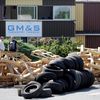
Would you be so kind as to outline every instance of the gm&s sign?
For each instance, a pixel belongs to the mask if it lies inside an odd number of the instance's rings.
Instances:
[[[17,21],[19,22],[6,22],[6,36],[10,36],[23,37],[42,37],[42,22],[21,22]]]

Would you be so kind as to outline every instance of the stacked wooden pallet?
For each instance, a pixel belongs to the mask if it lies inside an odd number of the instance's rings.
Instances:
[[[4,51],[0,51],[0,59],[3,60],[3,59],[16,61],[21,60],[25,61],[26,62],[31,61],[31,59],[30,59],[22,53],[18,52]]]
[[[22,83],[20,84],[26,83],[31,80],[32,80],[32,77],[34,80],[35,75],[37,74],[41,71],[41,67],[40,69],[42,62],[38,61],[38,62],[31,63],[31,59],[30,59],[22,53],[16,52],[11,52],[3,51],[5,52],[0,52],[0,85],[3,86],[7,86]]]
[[[40,62],[34,62],[34,64],[30,62],[20,61],[13,61],[7,60],[4,60],[0,61],[0,85],[4,86],[15,85],[13,84],[18,84],[22,83],[20,84],[26,83],[34,79],[37,74],[41,72],[41,64],[38,63]],[[30,66],[31,65],[33,66]]]
[[[56,55],[51,52],[49,52],[43,49],[38,49],[33,51],[32,50],[31,55],[32,55],[36,56],[40,58],[49,58],[47,59],[52,60],[61,56],[57,55]]]
[[[44,53],[37,53],[38,49],[37,51],[34,52],[41,56],[41,55],[45,55],[40,59],[42,60],[40,60],[33,62],[28,57],[21,53],[17,52],[11,52],[3,51],[5,52],[0,52],[0,85],[5,86],[7,86],[17,84],[21,84],[26,83],[34,79],[42,70],[42,66],[49,63],[50,59],[49,60],[48,57],[49,55],[49,59],[51,55],[51,53],[47,54],[45,54],[46,52],[45,53],[42,51]],[[54,59],[54,57],[59,57],[57,56],[52,56],[52,59]]]
[[[86,48],[82,46],[80,49],[80,53],[79,53],[82,58],[84,61],[85,66],[83,66],[89,69],[93,72],[97,80],[100,81],[100,48],[99,47],[95,49],[91,48]]]

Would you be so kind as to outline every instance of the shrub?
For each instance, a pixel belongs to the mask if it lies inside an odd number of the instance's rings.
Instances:
[[[34,61],[35,60],[37,60],[40,59],[34,56],[31,56],[31,51],[36,50],[36,47],[29,43],[24,43],[20,40],[17,40],[18,52],[22,52],[23,53]],[[7,49],[5,49],[7,52],[8,48],[9,40],[7,39],[4,40],[5,48]]]
[[[67,56],[68,53],[77,51],[77,46],[81,45],[79,44],[81,43],[73,42],[72,42],[70,38],[64,37],[60,38],[55,38],[57,39],[52,38],[54,39],[50,38],[42,39],[42,41],[38,41],[39,44],[35,45],[34,43],[34,45],[30,43],[24,43],[20,41],[22,40],[17,40],[18,46],[18,51],[23,53],[33,60],[35,60],[40,59],[34,56],[31,56],[31,51],[35,50],[40,48],[41,50],[41,48],[51,52],[55,54],[59,55],[63,57]],[[9,43],[8,39],[6,39],[5,38],[4,43],[6,47],[6,51],[7,49],[8,43]],[[32,41],[35,42],[36,42],[36,40]]]
[[[51,43],[47,45],[45,44],[46,45],[41,45],[40,48],[44,49],[53,53],[61,56],[64,57],[68,55],[68,53],[72,52],[77,51],[77,46],[81,45],[79,44],[81,43],[76,43],[72,42],[70,38],[63,37],[59,39],[53,39]]]

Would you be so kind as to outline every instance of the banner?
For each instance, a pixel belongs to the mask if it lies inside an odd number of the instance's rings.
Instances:
[[[29,22],[21,21],[23,22],[19,21],[18,22],[14,21],[11,21],[13,22],[10,21],[6,22],[6,36],[10,37],[8,36],[12,37],[10,36],[15,37],[42,37],[42,22]]]

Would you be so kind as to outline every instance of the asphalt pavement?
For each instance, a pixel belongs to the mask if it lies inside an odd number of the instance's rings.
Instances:
[[[46,98],[40,98],[26,99],[29,100],[100,100],[100,84],[96,84],[98,85],[93,85],[93,86],[87,89],[83,89],[71,92],[67,92],[63,94],[57,95],[53,95],[52,97]],[[17,91],[19,90],[16,88],[0,88],[0,100],[26,100],[22,97],[19,97]]]

